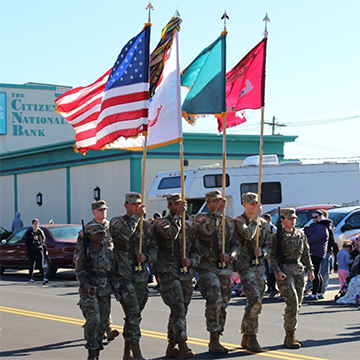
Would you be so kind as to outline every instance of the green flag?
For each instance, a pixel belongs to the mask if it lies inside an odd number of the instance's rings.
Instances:
[[[224,31],[213,43],[202,51],[189,66],[182,71],[181,78],[181,85],[190,89],[182,105],[182,115],[189,123],[194,123],[196,117],[207,114],[211,114],[221,116],[226,112],[226,94],[225,90],[226,80],[226,31]]]

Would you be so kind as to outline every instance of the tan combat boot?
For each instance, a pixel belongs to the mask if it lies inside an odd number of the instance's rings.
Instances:
[[[224,354],[228,353],[228,349],[221,345],[219,341],[219,332],[210,332],[210,341],[208,345],[209,349],[209,352],[214,353],[220,353]]]
[[[109,342],[114,340],[115,338],[116,337],[120,335],[119,331],[115,329],[111,329],[113,328],[109,325],[106,329],[107,341],[109,341]]]
[[[257,353],[262,352],[263,350],[259,344],[258,342],[255,334],[251,335],[248,335],[248,350],[252,352]]]
[[[194,352],[190,349],[189,349],[186,342],[184,341],[182,341],[178,343],[179,347],[179,359],[189,359],[195,356]]]
[[[127,340],[125,340],[124,347],[124,351],[123,360],[132,360],[133,358],[131,350],[131,345],[129,341]]]
[[[295,335],[295,331],[290,330],[286,330],[286,335],[284,341],[284,345],[289,348],[292,349],[296,349],[301,347],[302,345],[302,343],[296,339]]]
[[[179,349],[175,347],[176,345],[175,341],[173,339],[169,339],[168,341],[168,345],[167,347],[165,356],[169,358],[179,358]]]
[[[131,359],[136,360],[145,360],[142,355],[141,352],[139,344],[139,342],[135,343],[133,343],[132,342],[131,347],[133,358]]]
[[[247,349],[249,348],[248,342],[249,338],[249,335],[245,334],[243,334],[241,342],[241,347]]]

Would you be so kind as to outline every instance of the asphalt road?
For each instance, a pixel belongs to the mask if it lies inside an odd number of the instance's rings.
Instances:
[[[260,322],[259,343],[268,350],[260,354],[252,354],[240,348],[240,337],[239,328],[246,299],[242,297],[232,299],[228,308],[228,317],[224,335],[221,339],[223,344],[231,349],[228,355],[220,357],[207,352],[208,334],[205,328],[204,303],[199,292],[194,293],[188,316],[188,328],[189,344],[196,354],[195,359],[244,359],[249,357],[253,360],[262,359],[315,360],[357,360],[360,348],[360,311],[354,306],[338,306],[332,300],[338,288],[336,275],[332,275],[329,291],[324,300],[303,304],[299,321],[297,336],[304,346],[300,349],[294,350],[287,349],[282,345],[284,337],[283,322],[283,310],[285,305],[283,301],[265,298]],[[84,347],[83,332],[81,327],[84,322],[81,312],[77,305],[78,298],[77,285],[73,271],[61,271],[49,284],[42,286],[39,278],[34,285],[27,284],[27,276],[25,270],[15,272],[5,272],[0,281],[0,355],[1,359],[47,359],[61,360],[86,359],[86,351]],[[163,303],[158,292],[150,287],[150,297],[143,314],[141,346],[144,358],[157,360],[164,359],[166,344],[166,329],[169,310]],[[121,336],[110,343],[105,343],[105,349],[101,353],[101,359],[122,359],[123,349],[123,340]],[[121,330],[123,323],[123,313],[120,305],[113,298],[112,303],[112,316],[115,327]]]

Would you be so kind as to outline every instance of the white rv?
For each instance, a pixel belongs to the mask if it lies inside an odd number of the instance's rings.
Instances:
[[[262,180],[262,194],[261,199],[264,213],[275,207],[297,206],[313,204],[324,204],[331,203],[335,204],[354,203],[360,199],[360,178],[359,163],[355,162],[349,163],[339,163],[331,162],[319,164],[302,164],[298,162],[285,162],[279,163],[276,155],[264,155],[263,159]],[[241,195],[247,192],[257,192],[259,166],[259,156],[246,158],[241,167],[226,167],[226,196],[228,204],[226,212],[231,217],[243,212],[241,201]],[[222,169],[220,165],[216,164],[185,171],[185,196],[189,205],[188,214],[195,214],[207,210],[204,198],[205,193],[212,190],[222,190]],[[166,209],[166,197],[172,193],[180,193],[180,171],[157,172],[148,194],[148,200],[152,202],[159,202],[158,210]]]

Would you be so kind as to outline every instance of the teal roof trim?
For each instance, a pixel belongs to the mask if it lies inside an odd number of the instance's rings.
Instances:
[[[0,154],[1,159],[0,166],[0,170],[1,176],[45,170],[55,169],[121,160],[142,159],[142,151],[115,150],[93,151],[89,151],[85,156],[73,150],[74,141],[68,141],[66,142],[5,153]],[[189,159],[194,158],[206,159],[211,158],[222,158],[222,136],[214,134],[184,133],[184,156]],[[248,156],[257,155],[259,151],[259,135],[227,135],[227,159],[243,159]],[[264,154],[276,154],[281,160],[284,156],[284,144],[290,142],[294,142],[297,136],[268,135],[264,137]],[[179,158],[179,144],[175,143],[167,146],[149,150],[147,152],[147,158],[156,159],[175,159]]]

